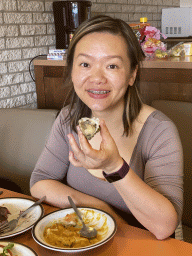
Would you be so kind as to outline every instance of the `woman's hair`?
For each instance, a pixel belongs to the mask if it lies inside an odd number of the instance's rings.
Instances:
[[[86,35],[95,32],[107,32],[115,35],[119,35],[123,37],[127,44],[127,54],[130,60],[131,66],[131,71],[134,71],[137,67],[137,73],[135,81],[133,85],[128,87],[124,97],[125,102],[123,116],[122,116],[124,128],[124,133],[127,137],[132,131],[132,125],[134,121],[137,117],[140,111],[142,106],[142,102],[140,98],[139,94],[140,68],[140,62],[144,56],[138,40],[129,25],[125,22],[119,19],[115,19],[104,15],[99,15],[87,20],[80,25],[75,32],[71,42],[70,43],[68,51],[67,64],[67,74],[65,82],[64,81],[65,86],[70,87],[70,92],[66,100],[70,101],[69,108],[69,113],[66,118],[66,121],[70,120],[70,124],[73,130],[76,131],[76,127],[78,124],[78,120],[84,117],[91,117],[91,109],[85,104],[81,100],[77,95],[74,88],[71,76],[73,64],[74,54],[76,46],[80,39]]]

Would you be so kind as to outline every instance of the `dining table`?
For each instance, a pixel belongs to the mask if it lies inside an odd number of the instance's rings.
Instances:
[[[45,248],[37,243],[33,238],[31,229],[24,232],[15,236],[4,239],[0,241],[5,241],[19,243],[27,246],[31,248],[40,256],[56,256],[71,255],[86,256],[90,255],[93,256],[97,255],[102,256],[162,256],[192,256],[192,244],[172,238],[168,238],[164,240],[157,240],[153,234],[146,230],[131,226],[127,224],[123,221],[118,221],[117,230],[113,238],[104,244],[100,246],[90,250],[78,252],[66,252],[68,253],[55,251]],[[33,196],[26,195],[2,188],[0,190],[4,192],[0,196],[0,198],[15,198],[15,197],[31,199],[35,201],[38,199],[31,197]],[[60,209],[50,205],[46,203],[42,203],[44,210],[44,216],[52,212],[56,211]]]

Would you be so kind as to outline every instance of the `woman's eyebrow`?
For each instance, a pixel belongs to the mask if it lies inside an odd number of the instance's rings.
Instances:
[[[109,55],[103,58],[109,59],[113,59],[116,58],[121,60],[122,62],[123,60],[123,58],[119,55]]]
[[[121,60],[122,62],[123,60],[123,58],[119,55],[109,55],[101,57],[104,59],[112,59],[117,58]],[[82,53],[78,54],[79,55],[75,58],[81,57],[85,57],[89,58],[94,59],[94,56],[89,55],[87,54]]]
[[[81,53],[79,54],[78,54],[76,58],[81,57],[95,58],[92,56],[87,54]]]

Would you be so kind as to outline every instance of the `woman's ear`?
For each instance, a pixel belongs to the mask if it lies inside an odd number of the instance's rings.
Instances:
[[[135,69],[131,74],[130,80],[129,81],[129,85],[132,86],[133,86],[133,85],[135,81],[138,69],[138,64]]]

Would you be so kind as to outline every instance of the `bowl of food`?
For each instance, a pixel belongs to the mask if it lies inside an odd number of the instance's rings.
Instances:
[[[82,229],[82,225],[76,214],[72,208],[65,209],[56,211],[45,216],[35,224],[32,230],[32,234],[33,238],[37,243],[46,248],[51,250],[63,252],[73,252],[84,251],[92,249],[102,245],[107,242],[115,235],[117,227],[115,219],[109,214],[101,210],[94,208],[87,208],[78,208],[86,225],[95,228],[97,231],[97,236],[93,238],[86,238],[81,236],[79,231]]]
[[[6,223],[14,219],[17,219],[21,213],[31,206],[34,202],[33,200],[25,198],[15,197],[11,197],[9,198],[1,198],[0,201],[0,224]],[[42,205],[38,205],[30,212],[23,218],[20,219],[17,226],[14,230],[3,233],[0,234],[0,240],[3,239],[7,238],[23,233],[32,228],[32,227],[44,214],[44,210]]]
[[[38,255],[34,250],[27,246],[23,244],[19,243],[5,241],[1,241],[0,244],[0,255],[5,256],[34,256],[38,256]]]

